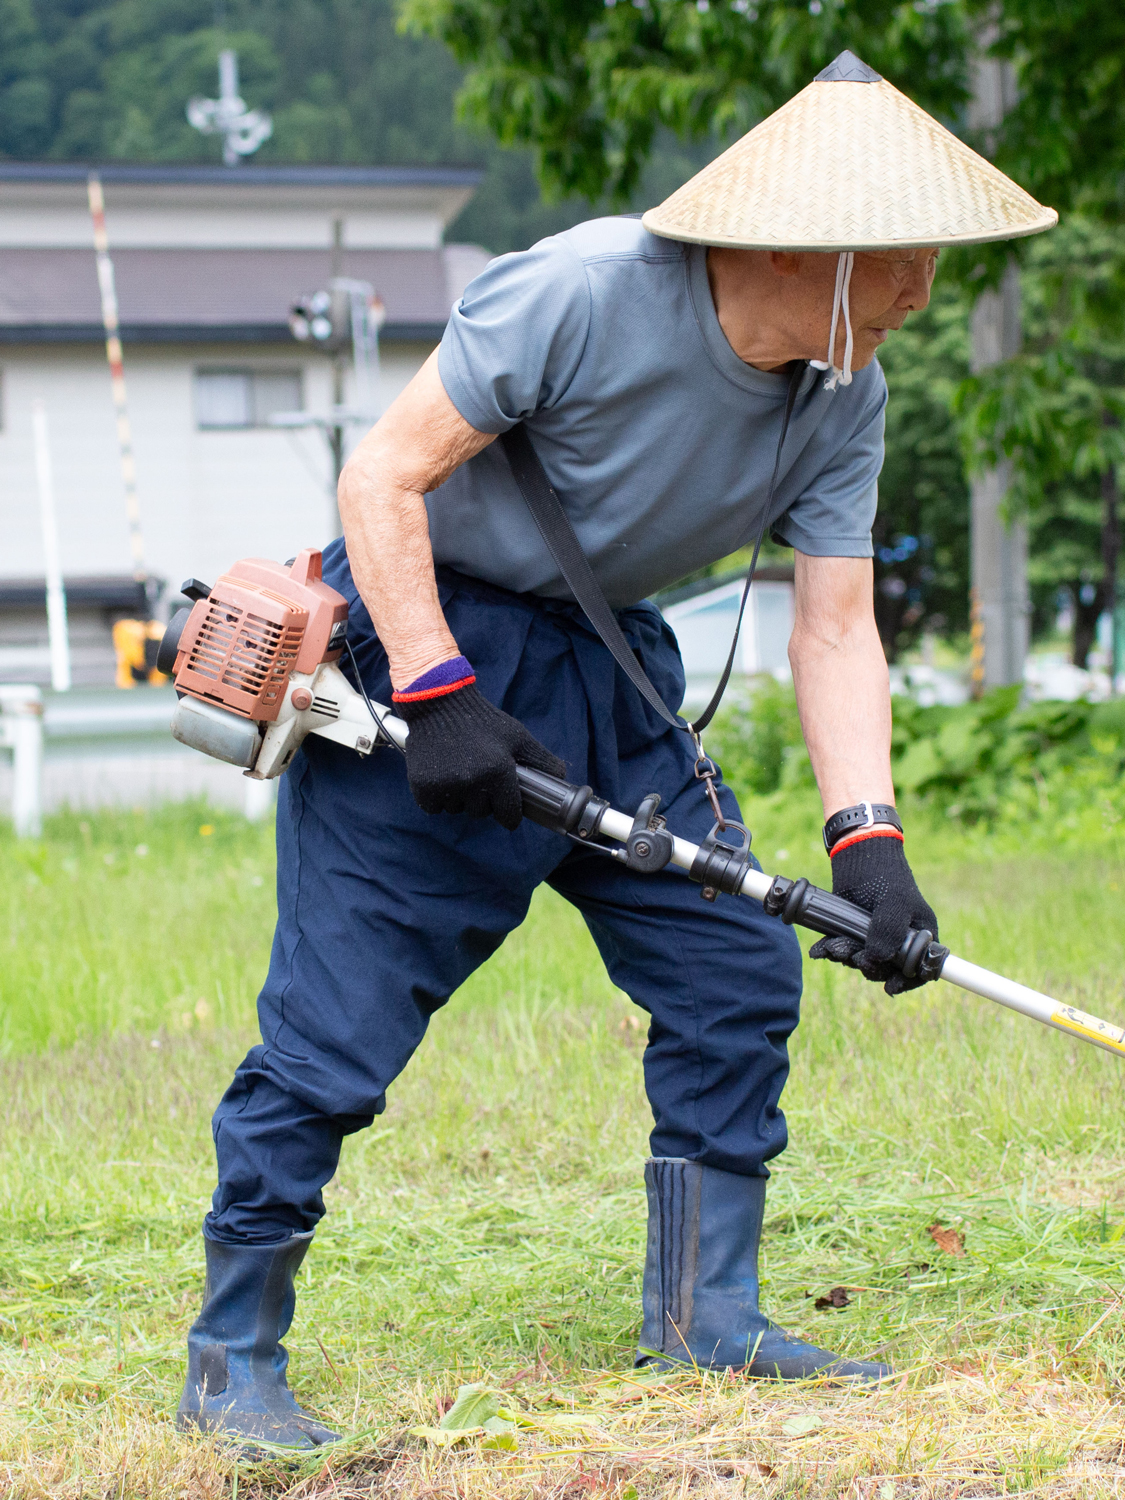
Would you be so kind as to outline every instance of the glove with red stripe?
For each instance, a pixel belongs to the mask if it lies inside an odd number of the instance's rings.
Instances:
[[[462,813],[477,817],[492,816],[506,828],[513,831],[522,819],[522,801],[516,769],[518,763],[560,778],[566,774],[565,764],[536,740],[521,723],[494,706],[478,691],[472,665],[461,655],[426,672],[401,691],[392,693],[396,712],[411,726],[405,749],[409,785],[416,802],[426,813]]]
[[[831,850],[833,893],[870,912],[872,920],[865,944],[851,937],[823,937],[810,950],[811,959],[826,959],[858,969],[871,982],[883,982],[887,993],[894,996],[928,981],[922,978],[906,979],[893,963],[911,929],[928,930],[938,939],[938,923],[934,912],[922,897],[905,856],[902,834],[891,830],[864,830],[841,839]]]

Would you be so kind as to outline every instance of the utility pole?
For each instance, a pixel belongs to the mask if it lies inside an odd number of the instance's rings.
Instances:
[[[1026,521],[1005,519],[1003,509],[1012,479],[1009,461],[981,471],[971,480],[971,570],[974,649],[973,696],[991,688],[1023,681],[1029,634],[1028,537]],[[974,375],[1017,354],[1021,345],[1019,270],[1014,259],[1009,261],[999,287],[979,294],[971,317],[971,365]],[[979,56],[973,63],[974,90],[968,125],[993,137],[1015,99],[1015,74],[1008,61]],[[986,34],[981,43],[987,47],[990,39]]]
[[[288,323],[295,339],[319,350],[332,358],[332,405],[328,413],[320,416],[305,412],[277,413],[269,419],[271,426],[292,430],[315,427],[325,432],[333,473],[330,497],[332,535],[342,534],[337,501],[337,486],[344,463],[347,431],[354,426],[370,427],[379,414],[375,408],[379,366],[379,331],[385,320],[385,307],[369,282],[343,277],[343,220],[334,220],[330,279],[328,287],[302,297],[292,306]],[[345,404],[349,353],[353,376],[353,405]]]
[[[47,413],[42,399],[36,399],[32,406],[32,424],[45,564],[45,584],[51,683],[54,692],[65,692],[71,688],[71,664],[67,623],[66,598],[60,558]]]
[[[107,359],[111,378],[111,387],[133,566],[134,579],[149,588],[136,480],[136,468],[127,400],[114,267],[110,252],[105,215],[105,203],[100,177],[92,171],[88,178],[88,200],[91,217]]]
[[[1101,545],[1103,566],[1102,609],[1110,615],[1112,625],[1109,670],[1111,695],[1119,691],[1119,680],[1125,670],[1125,591],[1122,587],[1119,565],[1122,541],[1119,491],[1116,468],[1111,464],[1101,478],[1101,495],[1103,506]],[[1118,419],[1107,410],[1103,415],[1103,425],[1107,428],[1115,428]]]
[[[343,322],[338,285],[343,273],[343,219],[338,217],[333,220],[333,238],[330,287],[333,293],[332,322],[338,326]],[[340,413],[345,403],[345,376],[346,362],[345,347],[342,342],[333,355],[333,413]],[[338,484],[344,461],[345,425],[342,419],[327,429],[333,464],[334,484]],[[338,508],[335,513],[336,535],[341,535]],[[350,315],[347,328],[350,335]]]

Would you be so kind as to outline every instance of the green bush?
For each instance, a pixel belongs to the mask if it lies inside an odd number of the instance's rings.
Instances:
[[[1125,811],[1121,777],[1125,762],[1125,701],[1102,703],[1048,701],[1021,706],[1019,685],[995,690],[977,702],[954,708],[922,708],[908,699],[895,699],[892,762],[897,789],[962,822],[994,824],[1045,815],[1063,817],[1090,807],[1092,798],[1101,797],[1118,817]]]
[[[1048,701],[1021,706],[1019,686],[994,690],[979,701],[956,707],[921,707],[909,698],[895,697],[891,763],[897,792],[916,806],[965,825],[1001,826],[1034,820],[1056,820],[1062,830],[1099,821],[1103,828],[1125,819],[1125,699],[1102,703]],[[722,711],[707,741],[730,784],[741,794],[765,795],[814,787],[792,690],[765,679]]]
[[[792,688],[765,677],[757,679],[752,690],[732,696],[706,735],[707,748],[722,769],[725,780],[741,794],[766,795],[791,786],[814,787]]]

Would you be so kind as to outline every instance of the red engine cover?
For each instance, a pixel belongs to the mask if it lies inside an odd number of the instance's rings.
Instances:
[[[289,567],[263,559],[243,559],[217,580],[208,599],[196,602],[179,641],[174,682],[180,691],[252,720],[269,722],[277,717],[292,671],[311,672],[321,663],[338,659],[346,636],[347,603],[343,596],[322,582],[321,551],[306,548]]]

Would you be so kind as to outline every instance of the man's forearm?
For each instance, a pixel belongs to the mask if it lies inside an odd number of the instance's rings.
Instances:
[[[872,613],[870,563],[849,559],[812,559],[797,553],[797,617],[789,649],[802,728],[827,818],[842,808],[865,801],[894,803],[894,791],[890,768],[891,714],[887,665]]]
[[[405,687],[433,666],[458,655],[458,647],[446,623],[438,598],[424,497],[388,480],[379,473],[379,447],[375,443],[363,459],[363,502],[350,507],[341,499],[352,576],[388,658],[392,683],[397,690]],[[350,481],[358,482],[354,470]]]
[[[462,419],[441,386],[435,354],[357,447],[340,477],[339,503],[353,579],[387,655],[393,687],[402,689],[432,667],[457,655],[458,646],[446,623],[438,597],[424,495],[439,486],[463,462],[492,441],[491,436],[477,432]]]

